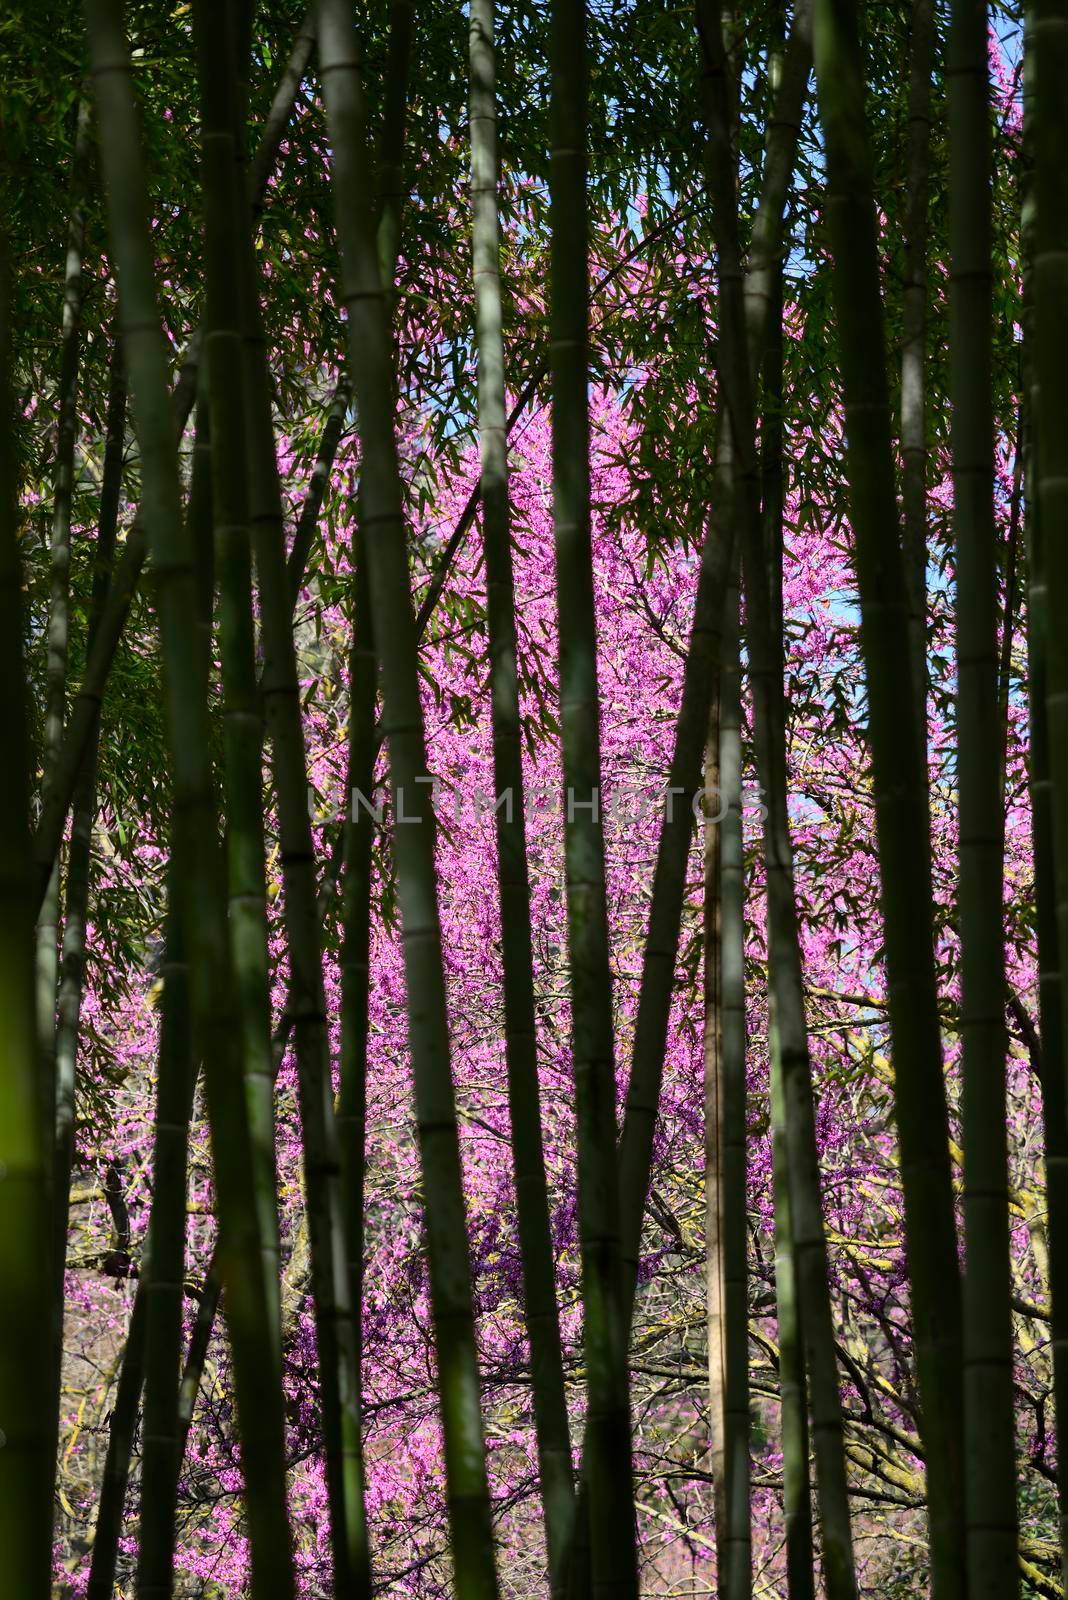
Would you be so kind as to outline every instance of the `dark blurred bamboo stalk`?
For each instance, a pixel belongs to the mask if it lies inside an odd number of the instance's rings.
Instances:
[[[616,1138],[613,1004],[603,838],[596,624],[592,568],[588,417],[589,329],[587,150],[588,73],[585,0],[553,0],[550,12],[550,358],[552,417],[552,498],[556,572],[560,712],[565,811],[566,896],[578,1166],[578,1204],[587,1395],[584,1465],[588,1494],[593,1595],[637,1596],[638,1588],[629,1395],[628,1329],[621,1266],[619,1184]]]
[[[827,214],[845,415],[846,451],[867,689],[893,1056],[895,1099],[927,1476],[933,1579],[936,1600],[963,1594],[965,1565],[961,1366],[962,1357],[961,1301],[935,968],[930,830],[924,745],[917,722],[917,695],[900,693],[901,665],[911,654],[908,596],[897,516],[870,147],[864,103],[865,82],[853,0],[816,0],[815,54],[828,177]]]
[[[360,513],[367,558],[384,701],[383,725],[389,749],[395,815],[418,819],[394,828],[419,1142],[423,1174],[433,1320],[437,1354],[455,1587],[459,1600],[492,1600],[496,1593],[491,1514],[486,1476],[458,1135],[452,1084],[434,854],[434,818],[431,804],[394,425],[392,342],[373,219],[373,185],[360,61],[350,9],[343,0],[324,0],[320,8],[320,64],[332,147],[343,300],[347,308],[351,363],[362,452]]]
[[[908,129],[904,231],[903,333],[901,355],[901,440],[903,535],[910,621],[911,657],[919,730],[926,744],[927,714],[926,570],[927,566],[927,434],[926,401],[927,272],[927,243],[929,211],[932,79],[936,41],[934,0],[913,0],[909,52]]]
[[[120,318],[145,487],[145,520],[151,536],[174,788],[174,827],[188,866],[188,928],[197,1047],[204,1063],[219,1218],[221,1262],[233,1359],[255,1600],[293,1600],[293,1579],[285,1488],[285,1454],[281,1372],[262,1330],[271,1323],[265,1293],[247,1110],[235,1042],[224,882],[220,869],[192,540],[182,516],[166,349],[157,311],[140,134],[120,5],[114,0],[85,0],[112,251],[117,268]]]
[[[1068,1094],[1065,1086],[1063,987],[1059,949],[1052,782],[1047,705],[1050,618],[1046,552],[1036,486],[1038,468],[1035,432],[1040,407],[1035,346],[1034,266],[1035,191],[1033,174],[1035,57],[1033,4],[1025,8],[1023,95],[1023,180],[1021,185],[1022,291],[1022,391],[1021,435],[1024,452],[1024,527],[1027,558],[1026,634],[1030,748],[1029,770],[1034,861],[1041,1077],[1047,1206],[1054,1417],[1058,1437],[1068,1437]],[[1068,1452],[1061,1452],[1056,1460],[1063,1571],[1068,1569]]]
[[[3,985],[4,1048],[0,1084],[0,1250],[5,1310],[0,1345],[0,1531],[6,1584],[25,1600],[45,1600],[51,1591],[52,1494],[55,1436],[56,1315],[50,1225],[52,1138],[50,1087],[43,1081],[35,1020],[33,896],[29,822],[29,763],[21,574],[18,547],[18,473],[13,386],[12,277],[7,238],[0,232],[0,673],[0,733],[5,760],[5,781],[0,787],[0,979]]]
[[[495,811],[510,1125],[535,1421],[551,1594],[560,1596],[564,1587],[564,1563],[574,1510],[570,1438],[557,1307],[555,1272],[543,1147],[538,1072],[530,892],[527,864],[514,580],[510,527],[505,369],[500,276],[496,78],[494,0],[470,0],[470,123],[472,190],[472,241],[477,351],[482,524],[486,571],[495,794],[499,802]]]
[[[967,1581],[970,1600],[1010,1597],[1018,1592],[1017,1533],[1007,1136],[1004,935],[1002,909],[1004,839],[998,675],[998,584],[993,492],[991,110],[988,83],[988,14],[983,0],[953,0],[947,60],[947,95],[949,118],[950,368],[953,516],[956,548],[957,760],[959,795],[959,915],[961,950],[962,1127],[964,1189],[963,1370]]]

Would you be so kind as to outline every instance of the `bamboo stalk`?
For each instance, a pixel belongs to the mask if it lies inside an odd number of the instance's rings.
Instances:
[[[813,1545],[807,1395],[797,1264],[791,1210],[782,1054],[777,1029],[772,1029],[769,1041],[770,1069],[770,1105],[773,1181],[776,1315],[779,1346],[779,1370],[787,1590],[790,1600],[815,1600],[815,1562]]]
[[[43,806],[33,837],[33,856],[36,866],[38,907],[45,894],[54,863],[62,843],[66,818],[82,763],[98,717],[108,676],[140,581],[148,549],[145,528],[139,515],[130,529],[113,576],[108,599],[78,694],[74,698],[62,747],[58,753],[52,790]],[[314,7],[299,30],[262,131],[249,177],[250,206],[255,220],[262,214],[268,185],[292,111],[295,98],[314,48]],[[200,345],[199,328],[187,346],[173,391],[174,425],[180,441],[195,401]]]
[[[993,477],[991,146],[986,6],[976,0],[953,0],[947,64],[947,93],[950,135],[950,346],[958,678],[957,745],[959,799],[959,913],[961,948],[962,1130],[964,1189],[963,1366],[967,1583],[970,1600],[1018,1594],[1016,1487],[1006,1104],[1006,1001],[1002,904],[1004,840],[997,646],[998,602]]]
[[[85,201],[90,143],[90,102],[83,96],[78,104],[71,184],[72,208],[69,223],[66,255],[51,535],[49,608],[46,632],[46,682],[42,776],[42,801],[50,788],[65,720],[70,612],[71,527],[81,344],[81,319],[84,284]],[[59,959],[60,861],[57,854],[37,922],[35,960],[37,1010],[43,1073],[50,1088],[56,1119],[59,1115],[56,1016]],[[53,1179],[57,1343],[56,1358],[57,1400],[62,1362],[63,1297],[66,1247],[66,1200],[64,1177],[57,1166]]]
[[[184,905],[186,867],[179,838],[173,839],[168,874],[155,1145],[147,1259],[142,1270],[147,1304],[142,1362],[145,1370],[142,1436],[141,1508],[137,1574],[139,1596],[169,1597],[172,1592],[179,1478],[184,1451],[180,1371],[184,1294],[188,1141],[196,1080],[191,1021],[191,992]],[[209,406],[203,395],[199,398],[187,519],[193,551],[197,656],[201,693],[206,692],[210,677],[214,599],[213,509]],[[266,1287],[269,1304],[271,1291],[269,1276]]]
[[[357,1338],[349,1292],[348,1261],[325,1002],[312,835],[307,803],[307,766],[286,564],[283,508],[278,473],[270,379],[262,322],[259,282],[246,231],[243,258],[243,367],[248,425],[249,511],[261,613],[262,696],[278,810],[285,922],[290,962],[289,1009],[294,1025],[322,1421],[337,1596],[369,1594],[371,1580],[363,1494]]]
[[[939,1600],[962,1593],[965,1559],[963,1527],[963,1452],[961,1422],[961,1304],[933,945],[933,911],[926,769],[915,696],[900,696],[900,663],[910,658],[908,602],[896,512],[878,256],[862,66],[854,6],[847,0],[816,0],[816,66],[828,172],[827,222],[833,258],[833,290],[839,338],[855,558],[861,608],[861,642],[865,664],[895,1077],[894,1082],[918,1375],[923,1412],[934,1590]]]
[[[219,644],[222,682],[229,932],[240,1029],[240,1047],[249,1118],[270,1337],[281,1360],[278,1290],[280,1261],[276,1190],[270,991],[268,956],[261,747],[263,731],[259,705],[252,598],[252,559],[249,527],[247,434],[242,376],[242,303],[241,254],[247,234],[240,206],[239,130],[241,122],[237,85],[237,6],[216,0],[196,5],[194,12],[200,75],[205,213],[206,301],[203,354],[211,433],[214,564],[219,586]]]
[[[766,556],[760,523],[750,346],[746,322],[733,164],[730,153],[730,88],[720,15],[710,0],[699,0],[698,24],[705,60],[705,102],[708,121],[708,173],[718,254],[719,304],[719,366],[737,464],[737,507],[742,540],[757,766],[765,792],[764,854],[766,875],[770,1005],[781,1059],[786,1118],[790,1205],[805,1342],[827,1595],[852,1600],[856,1592],[834,1330],[830,1301],[800,943],[789,827],[785,719],[780,647],[772,637]]]
[[[776,1318],[779,1346],[780,1425],[783,1459],[783,1509],[785,1528],[787,1592],[791,1600],[814,1600],[815,1578],[809,1450],[807,1387],[789,1182],[785,1092],[781,1040],[773,1019],[769,1018],[769,1106],[771,1130],[774,1228]],[[765,562],[768,572],[769,630],[775,650],[775,671],[784,672],[785,637],[783,607],[784,401],[783,266],[780,257],[769,302],[769,316],[761,370],[762,398],[760,445],[761,514]]]
[[[186,889],[186,865],[178,841],[173,839],[168,874],[168,893],[153,1162],[153,1188],[145,1282],[144,1412],[142,1431],[141,1511],[138,1543],[137,1600],[169,1600],[172,1591],[176,1527],[178,1398],[184,1285],[188,1141],[194,1082],[192,1018],[185,924],[189,916],[182,902]]]
[[[1022,325],[1022,370],[1024,405],[1020,429],[1024,452],[1024,527],[1027,558],[1027,670],[1030,746],[1029,768],[1034,866],[1042,1103],[1046,1182],[1054,1417],[1058,1437],[1068,1437],[1068,1106],[1063,1065],[1063,987],[1059,950],[1053,820],[1053,799],[1046,700],[1048,685],[1049,592],[1046,554],[1038,502],[1035,426],[1040,407],[1035,355],[1034,274],[1033,268],[1035,201],[1032,169],[1035,65],[1033,5],[1025,8],[1023,103],[1024,180],[1022,185],[1021,228],[1023,268]],[[1057,1458],[1057,1488],[1061,1530],[1062,1570],[1068,1560],[1068,1451]]]
[[[927,431],[925,385],[927,317],[927,238],[929,222],[929,199],[932,81],[936,46],[934,0],[912,0],[908,98],[908,134],[904,238],[903,337],[901,355],[901,441],[903,534],[910,620],[912,669],[917,699],[917,723],[926,745],[927,709],[926,569],[927,565]]]
[[[350,656],[350,696],[347,771],[347,803],[351,809],[344,833],[345,847],[342,929],[339,1089],[336,1113],[346,1234],[349,1299],[352,1307],[355,1356],[357,1435],[362,1460],[362,1382],[364,1243],[368,1032],[369,1024],[372,863],[375,822],[368,809],[374,784],[375,756],[374,727],[377,679],[372,607],[366,549],[358,532],[356,542],[354,627]]]
[[[348,382],[342,378],[338,382],[329,406],[321,440],[308,488],[297,523],[287,562],[287,578],[291,609],[295,609],[299,599],[326,489],[337,451],[343,435],[350,402]]]
[[[55,1034],[55,1148],[53,1188],[55,1262],[62,1281],[68,1230],[70,1180],[74,1153],[76,1068],[86,956],[86,942],[100,728],[97,718],[75,789],[67,872],[61,963]],[[97,535],[87,645],[91,651],[106,601],[114,557],[121,490],[127,397],[126,381],[120,341],[116,336],[112,354]]]
[[[178,1413],[179,1438],[178,1443],[179,1471],[185,1455],[208,1350],[221,1297],[221,1282],[216,1250],[212,1256],[201,1292],[184,1364],[179,1392]]]
[[[727,590],[718,694],[710,722],[706,775],[705,866],[705,1033],[704,1038],[709,1381],[716,1505],[717,1574],[722,1600],[747,1600],[752,1592],[748,1351],[746,1086],[746,1037],[744,976],[745,892],[742,816],[741,686],[738,653],[739,587],[732,581]],[[729,491],[729,478],[723,474],[720,492]]]
[[[350,693],[346,796],[349,810],[342,832],[344,863],[342,930],[339,1090],[336,1110],[355,1359],[357,1444],[363,1462],[362,1395],[364,1240],[367,1086],[374,823],[369,808],[379,745],[375,737],[377,671],[367,550],[357,516],[354,627],[350,656]],[[409,0],[392,0],[385,103],[376,161],[376,219],[380,268],[385,285],[392,286],[396,275],[403,205],[402,181],[413,14]],[[299,527],[290,560],[290,573],[298,553]],[[348,404],[350,384],[338,387]]]
[[[119,1540],[121,1536],[138,1408],[144,1376],[145,1335],[147,1312],[147,1276],[142,1276],[135,1292],[115,1400],[111,1413],[103,1475],[94,1531],[86,1600],[112,1600],[115,1585]]]
[[[671,1004],[692,826],[690,807],[667,804],[658,845],[619,1158],[624,1298],[628,1321],[632,1318],[644,1214],[649,1183]],[[734,557],[734,523],[724,512],[725,497],[714,495],[703,546],[666,797],[692,795],[697,786],[721,647],[722,601]],[[782,245],[783,217],[811,66],[810,10],[804,0],[795,11],[777,95],[745,283],[745,302],[754,360],[762,344],[773,293],[773,275]],[[588,1581],[588,1495],[583,1472],[577,1506],[568,1594],[582,1594]]]
[[[493,0],[472,0],[470,11],[470,112],[473,269],[477,350],[482,522],[486,569],[495,794],[499,802],[495,812],[510,1126],[535,1422],[551,1595],[564,1592],[566,1553],[574,1511],[571,1448],[556,1297],[555,1271],[542,1137],[536,1033],[530,891],[527,867],[514,582],[510,529],[504,348],[500,281],[495,24]]]
[[[620,1151],[623,1252],[628,1296],[633,1299],[672,993],[692,822],[688,807],[669,808],[658,848],[639,996],[639,1005]],[[745,303],[755,372],[774,292],[773,278],[782,248],[783,214],[792,172],[811,63],[810,13],[803,2],[797,9],[787,45],[745,279]],[[667,792],[689,796],[697,787],[722,623],[722,604],[733,555],[733,525],[729,518],[721,527],[714,501],[710,531],[705,539]]]
[[[394,837],[409,1005],[409,1035],[415,1082],[416,1113],[424,1187],[433,1320],[437,1354],[455,1587],[459,1600],[491,1600],[496,1595],[491,1516],[486,1478],[458,1136],[452,1084],[434,858],[434,821],[431,807],[395,437],[391,340],[372,217],[372,183],[361,72],[350,10],[342,0],[323,0],[320,10],[320,64],[332,149],[343,288],[362,451],[361,513],[366,542],[396,817],[413,816],[419,821],[395,827]]]
[[[585,1466],[588,1493],[593,1594],[638,1595],[631,1447],[628,1344],[620,1255],[619,1182],[616,1143],[613,1006],[601,807],[600,735],[590,518],[588,385],[587,48],[585,0],[554,0],[550,13],[550,362],[552,405],[552,461],[562,759],[566,802],[565,849],[567,916],[578,1157],[578,1204],[587,1394]]]
[[[176,836],[189,864],[189,938],[197,1044],[204,1061],[220,1228],[222,1268],[232,1346],[255,1600],[292,1600],[293,1582],[285,1491],[284,1427],[281,1374],[261,1333],[268,1324],[247,1112],[235,1051],[223,881],[220,872],[197,617],[197,595],[192,540],[182,518],[165,343],[158,321],[139,130],[120,6],[116,0],[87,0],[86,11],[113,254],[118,272],[119,312],[144,475],[146,524],[151,531],[173,774]]]
[[[50,1246],[51,1098],[42,1077],[35,1023],[32,882],[29,852],[29,755],[18,530],[18,466],[14,433],[12,279],[7,238],[0,231],[0,651],[0,729],[8,775],[0,791],[0,1005],[4,1019],[3,1058],[0,1067],[0,1246],[5,1312],[0,1348],[0,1537],[4,1551],[5,1577],[13,1593],[40,1600],[50,1595],[56,1334],[54,1279]]]
[[[1068,1146],[1065,1142],[1066,1078],[1068,1074],[1068,1031],[1064,1027],[1065,953],[1068,948],[1068,644],[1058,623],[1068,595],[1068,386],[1065,375],[1068,293],[1068,180],[1063,163],[1067,115],[1064,96],[1068,59],[1068,7],[1063,0],[1035,0],[1027,9],[1025,127],[1033,157],[1033,226],[1027,283],[1033,294],[1033,344],[1029,350],[1033,438],[1030,503],[1033,562],[1030,619],[1033,727],[1037,736],[1032,758],[1043,1038],[1047,1081],[1046,1119],[1053,1131],[1046,1150],[1049,1193],[1055,1408],[1058,1425],[1068,1426],[1068,1241],[1064,1225],[1068,1211]],[[1068,1464],[1058,1455],[1062,1561],[1068,1574]]]

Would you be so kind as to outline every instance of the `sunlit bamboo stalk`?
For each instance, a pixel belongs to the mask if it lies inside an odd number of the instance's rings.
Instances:
[[[717,701],[711,718],[706,773],[705,868],[705,1156],[709,1373],[719,1590],[724,1600],[747,1600],[752,1591],[748,1339],[745,957],[745,885],[742,822],[742,756],[737,583],[727,589]],[[718,493],[730,492],[726,472],[720,474]]]
[[[843,1426],[821,1200],[821,1185],[788,808],[785,714],[780,644],[772,636],[768,589],[768,563],[760,524],[751,347],[746,323],[733,165],[729,138],[730,88],[720,15],[711,0],[699,0],[698,23],[704,59],[704,101],[708,132],[707,165],[716,241],[719,290],[719,366],[736,461],[736,507],[741,535],[757,767],[764,790],[764,855],[767,885],[769,1004],[782,1067],[791,1216],[808,1377],[825,1584],[829,1596],[852,1600],[856,1586],[844,1451]]]
[[[470,27],[470,122],[472,185],[472,238],[477,348],[482,520],[486,568],[495,794],[504,800],[495,811],[510,1122],[527,1331],[531,1347],[531,1376],[551,1593],[561,1594],[564,1583],[564,1562],[574,1509],[570,1439],[557,1306],[555,1272],[542,1137],[535,1016],[530,891],[527,864],[513,563],[511,545],[507,447],[507,416],[500,277],[496,81],[493,0],[472,0]]]
[[[394,426],[392,355],[388,313],[372,219],[374,194],[360,63],[351,14],[343,0],[323,0],[320,10],[320,62],[333,155],[333,171],[342,266],[342,298],[347,308],[350,354],[361,443],[361,517],[367,552],[395,812],[419,819],[393,829],[409,1008],[409,1035],[424,1186],[431,1293],[443,1429],[454,1581],[459,1600],[491,1600],[496,1594],[492,1530],[485,1465],[457,1125],[452,1085],[434,857],[434,836]]]

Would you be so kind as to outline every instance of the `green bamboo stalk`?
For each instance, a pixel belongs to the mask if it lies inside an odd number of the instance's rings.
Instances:
[[[169,1600],[173,1585],[178,1470],[177,1419],[184,1291],[188,1139],[194,1080],[191,996],[185,925],[189,916],[183,904],[187,871],[180,842],[172,838],[168,875],[161,1023],[156,1103],[152,1201],[145,1280],[144,1410],[142,1435],[141,1510],[138,1547],[137,1600]]]
[[[66,700],[70,607],[71,527],[81,340],[85,206],[90,138],[89,102],[83,95],[78,104],[71,186],[72,203],[66,255],[51,535],[49,611],[46,632],[46,680],[41,799],[51,787],[55,763],[62,742]],[[59,975],[59,915],[61,899],[61,860],[57,853],[35,930],[35,982],[42,1075],[50,1101],[55,1132],[52,1183],[53,1228],[52,1232],[55,1297],[55,1401],[52,1412],[58,1429],[62,1375],[64,1294],[70,1161],[63,1163],[67,1145],[60,1138],[60,1098],[57,1051],[57,987]]]
[[[50,788],[65,720],[70,610],[71,523],[81,343],[81,319],[84,279],[85,204],[90,143],[90,102],[83,95],[78,104],[71,184],[72,208],[69,223],[66,255],[51,535],[49,609],[46,636],[46,681],[42,775],[42,800]],[[60,859],[57,854],[37,921],[35,960],[38,1025],[43,1070],[58,1117],[56,1014],[59,961]],[[63,1294],[66,1248],[66,1195],[62,1188],[63,1174],[56,1168],[53,1184],[57,1340],[56,1359],[57,1409],[62,1359]],[[65,1223],[60,1235],[59,1218]]]
[[[241,121],[236,77],[237,21],[235,5],[199,0],[194,13],[200,77],[205,214],[206,302],[203,355],[212,440],[212,479],[215,563],[219,588],[219,641],[222,683],[229,928],[258,1211],[271,1339],[281,1360],[278,1290],[280,1267],[274,1140],[274,1078],[267,932],[262,767],[262,724],[259,706],[252,601],[252,565],[247,486],[249,472],[242,373],[241,255],[248,233],[242,216],[238,144]]]
[[[903,535],[910,619],[912,669],[916,686],[918,727],[926,743],[927,709],[926,569],[927,565],[927,436],[925,383],[927,316],[927,245],[929,206],[932,80],[936,47],[934,0],[912,0],[908,98],[908,137],[904,231],[903,337],[901,355],[901,440]]]
[[[217,1251],[212,1256],[200,1294],[181,1379],[178,1407],[178,1450],[179,1470],[184,1459],[196,1404],[221,1296],[221,1283]]]
[[[583,1335],[587,1380],[586,1467],[593,1594],[638,1595],[630,1423],[628,1343],[620,1255],[619,1184],[616,1143],[613,1005],[602,828],[599,711],[590,521],[588,379],[587,56],[585,0],[553,0],[550,13],[550,361],[552,412],[553,516],[556,572],[562,761],[566,802],[565,843],[568,936],[578,1155],[578,1214],[582,1267]]]
[[[307,804],[307,768],[286,564],[283,509],[278,473],[270,377],[260,309],[258,271],[247,242],[242,251],[243,295],[243,366],[248,426],[249,510],[261,612],[262,696],[278,809],[285,923],[290,960],[289,1010],[294,1024],[325,1458],[331,1520],[335,1588],[338,1596],[369,1594],[371,1577],[363,1498],[357,1339],[349,1293],[348,1260],[324,990],[312,836]]]
[[[527,867],[513,564],[511,551],[504,351],[500,277],[495,27],[493,0],[471,0],[469,29],[472,240],[478,380],[482,523],[486,568],[495,793],[500,803],[495,810],[509,1106],[525,1308],[551,1595],[563,1594],[566,1554],[574,1510],[571,1449],[556,1296],[555,1271],[544,1160],[538,1075],[530,891]]]
[[[145,1259],[135,1295],[111,1418],[87,1584],[87,1600],[112,1600],[124,1510],[140,1398],[144,1379],[147,1306],[150,1263]],[[221,1293],[218,1247],[215,1247],[199,1298],[197,1312],[181,1377],[177,1415],[177,1471],[183,1460]]]
[[[852,1600],[856,1591],[834,1329],[830,1301],[801,956],[789,825],[785,717],[780,651],[772,635],[768,591],[768,563],[761,529],[755,441],[751,346],[746,321],[737,219],[736,176],[730,150],[730,88],[720,14],[710,0],[698,0],[698,24],[705,63],[704,86],[708,128],[707,161],[719,279],[719,367],[737,462],[737,508],[742,540],[757,767],[765,792],[764,856],[766,874],[770,1005],[778,1038],[785,1100],[791,1217],[805,1340],[823,1551],[823,1571],[828,1596]]]
[[[350,657],[350,696],[346,790],[350,812],[344,834],[345,846],[342,922],[339,1088],[336,1117],[340,1157],[350,1302],[352,1306],[359,1443],[362,1457],[362,1429],[360,1401],[362,1386],[364,1239],[368,1032],[369,1024],[372,862],[375,823],[369,808],[373,788],[376,751],[374,733],[377,676],[372,607],[366,550],[358,531],[356,542],[354,625]]]
[[[346,793],[349,812],[342,834],[344,861],[342,935],[339,1091],[336,1111],[355,1356],[357,1443],[363,1461],[362,1412],[363,1303],[367,1088],[372,890],[373,819],[369,807],[379,743],[376,739],[377,660],[374,647],[372,605],[366,546],[358,518],[355,546],[355,613],[350,659],[350,695]],[[392,289],[397,267],[403,203],[402,180],[413,14],[409,0],[393,0],[386,74],[385,104],[376,160],[376,213],[379,259],[383,282]],[[290,575],[298,558],[299,526],[290,557]],[[348,410],[349,384],[338,384]],[[302,523],[315,493],[314,482],[302,514]],[[324,434],[322,459],[330,441]],[[367,1515],[360,1507],[361,1528]],[[332,413],[326,434],[335,421]]]
[[[671,1004],[675,989],[676,962],[692,827],[691,808],[670,803],[665,809],[655,867],[630,1074],[619,1151],[619,1166],[624,1302],[629,1323],[632,1316]],[[805,0],[796,8],[777,94],[745,284],[745,300],[754,364],[762,344],[773,294],[773,274],[782,249],[783,214],[793,167],[811,64],[810,10]],[[724,595],[734,557],[734,522],[724,514],[725,498],[715,493],[702,553],[666,796],[691,795],[697,787],[719,657]],[[579,1487],[569,1594],[583,1594],[588,1583],[588,1496],[584,1472]]]
[[[137,1578],[139,1595],[169,1596],[172,1590],[178,1483],[187,1434],[182,1421],[182,1386],[179,1379],[184,1295],[188,1136],[196,1079],[190,1016],[191,991],[183,906],[186,870],[178,840],[173,841],[169,866],[152,1203],[145,1268],[146,1320],[142,1361],[145,1369],[142,1438],[141,1509]],[[198,668],[202,693],[206,692],[210,676],[214,598],[213,508],[209,408],[203,394],[198,405],[187,521],[193,549]]]
[[[812,1524],[807,1395],[796,1255],[791,1211],[782,1052],[777,1028],[772,1024],[769,1041],[771,1134],[773,1185],[776,1313],[779,1347],[780,1423],[783,1464],[783,1502],[785,1529],[787,1593],[791,1600],[815,1600],[815,1572]]]
[[[139,1279],[133,1303],[114,1404],[111,1414],[104,1469],[94,1531],[86,1600],[112,1600],[115,1584],[119,1540],[121,1536],[138,1409],[144,1375],[145,1336],[147,1315],[147,1275]]]
[[[55,1034],[55,1148],[53,1186],[54,1249],[56,1269],[62,1281],[65,1266],[69,1213],[70,1180],[74,1154],[76,1067],[86,956],[86,942],[100,722],[97,718],[73,795],[72,822],[67,871],[61,963]],[[98,526],[86,648],[91,651],[106,601],[114,557],[121,493],[127,397],[126,380],[120,340],[115,337],[111,362]]]
[[[35,1028],[32,881],[29,851],[29,767],[20,565],[18,551],[18,483],[12,375],[12,284],[8,241],[0,232],[0,651],[0,725],[7,775],[0,792],[0,1006],[4,1019],[3,1059],[0,1068],[0,1248],[5,1310],[0,1346],[0,1537],[4,1552],[5,1578],[13,1593],[40,1600],[50,1595],[54,1416],[55,1325],[50,1223],[51,1125],[45,1119],[51,1103],[42,1079]]]
[[[741,690],[738,651],[739,592],[736,580],[728,586],[718,693],[710,722],[706,778],[705,863],[705,1105],[709,1382],[713,1436],[713,1474],[716,1479],[716,1528],[718,1586],[723,1600],[748,1600],[752,1592],[748,1332],[746,1144],[746,1040],[744,976],[745,890],[742,814]],[[729,478],[723,474],[720,492],[729,491]]]
[[[896,512],[879,268],[861,55],[853,0],[816,0],[815,53],[828,176],[827,213],[844,398],[848,471],[866,676],[895,1078],[895,1105],[906,1216],[906,1234],[926,1461],[934,1592],[938,1600],[964,1592],[961,1308],[933,942],[933,911],[926,770],[915,696],[900,696],[900,664],[909,658],[908,600]]]
[[[393,381],[388,312],[380,273],[372,215],[373,192],[361,71],[350,9],[343,0],[324,0],[320,8],[320,65],[332,150],[343,286],[362,451],[361,517],[365,533],[396,817],[415,816],[419,822],[396,826],[394,836],[409,1007],[409,1028],[425,1199],[431,1291],[443,1427],[454,1578],[458,1600],[492,1600],[496,1594],[491,1517],[485,1465],[457,1125],[453,1095],[434,861],[434,820],[431,806],[394,427]]]
[[[115,0],[85,0],[112,248],[118,272],[119,310],[145,485],[145,520],[151,536],[173,772],[176,839],[188,862],[189,945],[198,1049],[204,1062],[220,1228],[222,1268],[233,1357],[255,1600],[292,1600],[293,1582],[285,1491],[284,1425],[281,1374],[262,1332],[268,1325],[248,1118],[235,1043],[224,885],[220,870],[209,748],[207,707],[203,687],[192,540],[182,518],[173,416],[167,381],[167,356],[156,305],[140,136],[120,4]]]
[[[658,849],[620,1154],[624,1273],[628,1301],[633,1300],[672,994],[692,823],[689,807],[668,808]],[[754,377],[774,294],[774,276],[782,252],[783,214],[793,167],[811,64],[810,12],[803,2],[796,10],[785,55],[745,278],[745,299]],[[709,536],[705,540],[667,792],[690,795],[697,787],[722,623],[722,606],[733,556],[733,520],[720,524],[714,499]]]
[[[959,907],[961,950],[962,1125],[964,1189],[963,1369],[967,1575],[970,1600],[1018,1594],[1017,1534],[1006,1101],[1006,1001],[1002,904],[1004,840],[997,646],[998,600],[993,478],[991,134],[987,54],[987,11],[981,0],[953,0],[947,62],[947,91],[950,139],[950,359],[958,665]]]
[[[779,1348],[780,1428],[783,1457],[783,1507],[785,1528],[787,1590],[790,1600],[814,1600],[815,1578],[806,1381],[790,1198],[783,1060],[778,1029],[773,1017],[769,1019],[769,1098],[772,1156],[776,1313]],[[762,394],[760,449],[761,515],[769,598],[769,630],[775,647],[776,671],[784,671],[783,564],[784,454],[784,406],[783,267],[780,257],[772,290],[761,374]]]
[[[84,680],[72,704],[66,732],[56,763],[53,787],[42,809],[32,841],[37,881],[35,897],[39,911],[63,837],[65,822],[86,750],[98,717],[105,686],[141,577],[148,549],[145,527],[139,515],[131,527],[113,576],[108,600],[86,667]],[[300,28],[262,132],[249,177],[250,203],[254,220],[261,217],[270,177],[314,46],[314,7]],[[175,429],[180,441],[194,405],[201,338],[199,328],[192,338],[181,363],[173,392]]]
[[[338,382],[331,400],[310,481],[297,523],[287,562],[287,580],[291,609],[295,609],[299,599],[325,493],[336,454],[344,432],[350,401],[348,382],[343,377]]]
[[[404,181],[405,131],[415,7],[412,0],[390,0],[389,10],[390,22],[389,49],[385,74],[383,115],[376,150],[375,168],[377,235],[381,279],[392,298],[401,238],[401,226],[405,194]]]

